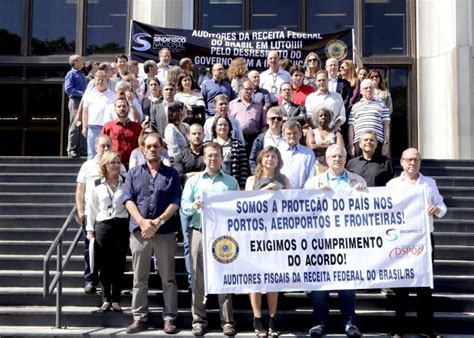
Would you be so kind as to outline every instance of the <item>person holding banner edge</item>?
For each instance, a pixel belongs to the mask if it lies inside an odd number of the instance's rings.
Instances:
[[[291,184],[288,178],[280,172],[283,162],[278,148],[271,146],[266,146],[259,154],[257,160],[257,165],[254,176],[249,176],[246,182],[245,190],[268,190],[291,189]],[[253,313],[253,327],[258,337],[266,337],[268,335],[272,337],[278,337],[280,333],[277,328],[276,313],[278,301],[278,292],[267,292],[268,314],[269,312],[268,325],[268,331],[265,327],[262,321],[261,300],[261,293],[250,293],[249,295]]]
[[[189,178],[185,185],[182,196],[181,207],[181,212],[183,216],[191,217],[190,224],[191,229],[190,248],[190,260],[192,272],[192,303],[191,307],[193,320],[192,321],[192,334],[195,336],[202,336],[206,329],[208,323],[206,313],[204,286],[203,246],[201,217],[201,209],[203,208],[202,197],[202,191],[224,191],[239,190],[239,184],[235,178],[223,172],[221,168],[223,161],[223,153],[222,148],[217,142],[210,142],[204,145],[204,162],[206,166],[206,170]],[[223,334],[227,336],[232,336],[236,334],[235,325],[233,318],[233,311],[232,298],[231,294],[219,294],[218,299],[221,324],[223,330]]]
[[[424,185],[426,188],[428,203],[427,213],[429,217],[432,259],[432,264],[434,261],[434,238],[432,234],[434,230],[433,223],[433,216],[435,215],[439,218],[443,217],[447,212],[447,208],[443,201],[443,197],[439,193],[435,180],[420,174],[421,154],[416,148],[408,148],[403,152],[400,160],[403,171],[400,176],[391,180],[387,183],[387,187],[398,187],[406,189],[410,189],[413,185]],[[394,288],[395,294],[396,325],[397,331],[393,337],[403,337],[406,323],[405,323],[409,292],[416,292],[417,296],[417,316],[420,322],[421,336],[427,336],[431,338],[440,337],[433,329],[434,323],[434,318],[432,302],[432,290],[428,287],[423,287],[419,288]]]
[[[328,165],[328,171],[320,174],[309,179],[304,186],[305,189],[323,189],[328,190],[351,189],[362,190],[367,187],[365,180],[361,177],[348,171],[344,168],[346,161],[347,153],[345,148],[338,144],[333,144],[326,149],[326,161]],[[329,310],[329,291],[312,291],[313,316],[315,324],[309,331],[310,337],[322,337],[325,333],[328,322]],[[338,294],[344,329],[348,337],[360,337],[361,333],[355,324],[355,307],[356,299],[354,290],[339,290]]]

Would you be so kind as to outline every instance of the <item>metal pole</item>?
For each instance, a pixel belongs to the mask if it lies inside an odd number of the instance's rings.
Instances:
[[[57,286],[56,291],[56,326],[55,326],[57,329],[62,328],[61,323],[62,301],[62,237],[59,241],[57,248],[57,265],[56,272],[59,277]]]

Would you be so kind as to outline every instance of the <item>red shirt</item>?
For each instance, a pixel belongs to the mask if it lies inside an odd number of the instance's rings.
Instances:
[[[312,87],[308,85],[302,84],[299,89],[297,89],[293,88],[293,90],[291,100],[294,103],[298,105],[305,105],[305,101],[307,96],[315,91],[316,90]]]
[[[111,138],[112,144],[113,149],[119,153],[121,157],[121,161],[128,164],[132,150],[138,147],[138,138],[142,128],[140,124],[129,120],[124,124],[118,120],[114,120],[109,122],[104,125],[102,130],[102,134],[107,134]]]

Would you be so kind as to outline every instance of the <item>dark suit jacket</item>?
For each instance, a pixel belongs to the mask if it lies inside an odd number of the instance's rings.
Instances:
[[[338,78],[337,83],[337,87],[336,91],[342,96],[346,110],[346,112],[349,110],[350,106],[350,99],[351,87],[350,82],[344,79]]]
[[[295,104],[292,102],[290,102],[291,106],[290,107],[289,112],[287,112],[283,104],[280,105],[279,108],[283,115],[296,120],[303,126],[307,121],[306,107]]]

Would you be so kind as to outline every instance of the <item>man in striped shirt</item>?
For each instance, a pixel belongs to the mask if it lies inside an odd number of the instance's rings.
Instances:
[[[353,106],[349,116],[348,122],[349,126],[348,136],[349,140],[349,152],[352,157],[361,155],[361,151],[359,145],[360,138],[364,130],[372,129],[376,132],[378,144],[376,152],[385,156],[389,156],[390,124],[390,112],[383,102],[374,97],[374,85],[370,79],[362,80],[361,87],[361,91],[362,97],[360,101]]]

